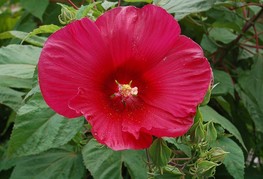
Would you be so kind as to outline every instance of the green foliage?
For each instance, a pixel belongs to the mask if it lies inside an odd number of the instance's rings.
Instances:
[[[0,64],[22,64],[33,65],[35,66],[37,64],[39,56],[41,49],[37,47],[26,45],[8,45],[10,46],[2,47],[0,50]],[[21,70],[23,70],[22,68]],[[21,53],[22,52],[24,53]],[[33,77],[33,74],[32,75]]]
[[[10,39],[15,38],[19,39],[23,42],[24,41],[33,45],[42,47],[46,39],[46,38],[43,37],[33,36],[30,37],[30,34],[25,32],[17,31],[6,31],[8,32],[4,32],[0,34],[0,39]]]
[[[204,121],[213,121],[215,123],[219,124],[225,129],[238,139],[238,140],[242,145],[245,149],[245,146],[241,136],[239,132],[235,126],[228,120],[219,114],[214,110],[211,107],[207,106],[203,106],[205,107],[201,107],[200,110],[203,116]]]
[[[6,152],[7,152],[6,149],[8,145],[6,144],[8,143],[3,143],[0,147],[0,172],[4,170],[7,170],[15,166],[17,161],[19,160],[16,158],[8,158]]]
[[[22,7],[23,7],[33,15],[41,20],[42,20],[42,17],[49,3],[49,1],[47,0],[40,0],[42,1],[36,0],[20,0]]]
[[[255,57],[255,61],[256,61],[251,70],[248,74],[244,75],[239,78],[238,85],[241,88],[238,91],[240,95],[241,96],[245,106],[250,114],[251,117],[255,124],[256,131],[263,133],[263,120],[262,122],[263,117],[263,97],[262,93],[263,89],[263,59],[261,55],[257,55],[259,56]]]
[[[209,142],[207,143],[214,143],[212,142],[216,141],[217,137],[217,131],[214,125],[213,121],[210,121],[204,125],[204,129],[206,130],[206,136],[205,136],[207,141]]]
[[[0,92],[1,90],[0,97],[0,103],[5,105],[11,108],[16,112],[23,103],[23,99],[22,96],[26,94],[22,91],[17,91],[11,88],[18,88],[31,89],[32,85],[32,81],[33,75],[40,52],[41,48],[31,46],[9,45],[9,46],[1,48],[0,51]],[[24,53],[20,54],[22,50]]]
[[[5,105],[9,107],[15,111],[17,111],[22,103],[22,96],[25,94],[22,92],[16,91],[12,89],[5,87],[0,87],[0,92],[1,90],[0,97],[0,103]]]
[[[82,179],[85,173],[85,168],[83,164],[81,154],[67,147],[59,149],[53,149],[41,154],[36,155],[19,159],[15,168],[11,176],[11,179],[19,179],[36,178],[40,179],[53,178],[63,178],[78,179]]]
[[[245,1],[201,0],[127,0],[121,1],[121,6],[132,5],[140,7],[148,3],[152,3],[165,9],[179,21],[183,35],[187,35],[201,45],[212,67],[214,75],[214,80],[203,102],[197,110],[193,125],[186,135],[175,138],[156,138],[150,148],[145,151],[114,151],[96,142],[91,135],[91,127],[84,121],[83,117],[70,120],[61,116],[50,109],[43,100],[38,87],[37,65],[39,56],[47,37],[72,21],[86,17],[95,20],[106,11],[117,6],[119,0],[91,1],[74,1],[76,8],[66,1],[46,0],[0,0],[0,136],[0,177],[16,179],[25,178],[100,178],[125,178],[154,178],[159,179],[182,178],[233,178],[238,179],[255,177],[255,171],[262,174],[263,146],[262,142],[263,136],[263,69],[263,39],[262,0]],[[222,163],[226,167],[219,167]]]
[[[60,29],[60,27],[56,25],[52,24],[48,25],[43,25],[33,30],[30,34],[30,36],[32,36],[45,33],[53,33]]]
[[[151,158],[153,163],[158,167],[162,167],[166,166],[169,161],[171,156],[171,152],[170,148],[169,148],[164,140],[160,138],[159,138],[154,141],[149,149],[149,154]]]
[[[101,3],[99,2],[95,2],[85,6],[81,6],[76,13],[75,19],[76,17],[76,19],[80,19],[84,17],[89,17],[91,19],[96,20],[97,17],[103,13],[96,8],[95,7]],[[109,6],[111,6],[114,4],[109,4]]]
[[[212,177],[214,175],[216,167],[218,166],[218,164],[212,161],[204,160],[199,160],[192,169],[191,173],[192,172],[194,173],[194,177],[198,178],[199,176],[208,177]]]
[[[227,95],[228,93],[232,95],[234,95],[234,86],[230,75],[227,73],[223,71],[217,70],[213,70],[214,78],[214,82],[216,85],[212,91],[212,94],[215,95]]]
[[[156,174],[154,177],[154,179],[168,179],[172,178],[175,179],[179,179],[183,177],[184,176],[178,168],[171,166],[168,165],[163,168],[163,173],[161,174]]]
[[[223,44],[228,44],[237,38],[237,35],[236,35],[232,32],[229,30],[225,28],[212,28],[209,33],[210,34],[210,38],[211,38],[215,41],[225,43]]]
[[[58,147],[65,144],[71,140],[77,133],[82,128],[83,122],[83,118],[69,120],[57,114],[50,109],[45,103],[39,93],[36,93],[28,102],[19,109],[14,128],[12,133],[8,150],[9,155],[14,156],[20,156],[36,154],[47,150],[51,148]]]
[[[213,145],[221,148],[224,150],[229,152],[225,157],[223,163],[230,174],[236,179],[240,179],[244,178],[244,169],[245,165],[244,160],[244,156],[242,151],[240,147],[232,140],[228,138],[219,138]]]
[[[12,17],[10,13],[3,13],[5,14],[0,14],[0,24],[1,24],[0,28],[0,32],[8,31],[9,30],[13,29],[15,25],[19,18],[19,16]]]
[[[130,174],[133,179],[140,178],[147,178],[147,171],[145,161],[145,155],[144,151],[132,151],[128,150],[116,152],[98,143],[94,140],[90,140],[87,145],[83,149],[83,158],[85,165],[95,179],[106,179],[110,178],[119,179],[123,178],[121,174],[122,169],[123,165],[127,168]]]
[[[187,134],[179,138],[164,138],[164,140],[171,144],[170,149],[174,155],[174,156],[168,158],[170,164],[165,166],[173,167],[177,169],[182,173],[180,174],[188,176],[190,174],[194,178],[206,177],[210,177],[214,176],[217,166],[221,165],[221,164],[225,157],[228,153],[219,147],[215,147],[211,145],[217,141],[218,137],[218,132],[214,125],[212,121],[204,124],[202,116],[200,110],[198,110],[195,118],[195,122]],[[158,153],[155,154],[158,155],[151,158],[156,158],[163,162],[167,157],[159,157]],[[159,151],[162,145],[159,141],[159,148],[155,151]],[[162,151],[166,153],[166,154],[162,156],[167,156],[168,152]],[[162,167],[159,173],[163,173]],[[153,159],[153,163],[156,167],[155,161]],[[178,175],[178,173],[174,175],[174,177]],[[153,145],[157,145],[154,142]],[[170,173],[169,177],[172,177]]]
[[[162,7],[168,11],[170,13],[174,13],[177,20],[180,20],[186,16],[193,13],[196,13],[208,10],[209,9],[215,4],[216,0],[208,0],[210,1],[204,0],[194,0],[196,1],[190,0],[178,0],[174,1],[164,0],[154,0],[154,4],[158,5]]]

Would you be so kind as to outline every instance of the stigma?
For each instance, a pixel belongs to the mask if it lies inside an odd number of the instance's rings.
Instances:
[[[131,85],[132,81],[129,82],[129,84],[120,84],[116,79],[115,81],[118,86],[118,92],[114,93],[114,96],[118,96],[124,98],[122,99],[128,98],[133,96],[137,96],[138,92],[138,88],[136,87],[131,87]]]

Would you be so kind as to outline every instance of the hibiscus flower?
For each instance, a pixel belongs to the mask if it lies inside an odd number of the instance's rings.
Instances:
[[[178,22],[162,8],[152,5],[147,5],[140,9],[135,7],[119,7],[106,12],[94,22],[87,18],[75,21],[51,35],[46,42],[40,56],[38,67],[39,71],[39,84],[45,101],[54,111],[68,118],[73,118],[84,115],[92,127],[92,134],[99,142],[106,145],[114,150],[135,149],[142,149],[151,146],[153,136],[160,137],[177,137],[186,133],[192,125],[198,104],[202,102],[210,83],[211,77],[211,68],[199,45],[187,37],[180,35],[181,31]]]

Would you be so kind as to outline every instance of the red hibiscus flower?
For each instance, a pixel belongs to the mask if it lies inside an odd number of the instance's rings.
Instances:
[[[115,150],[132,149],[141,149],[149,147],[152,142],[152,136],[161,137],[176,137],[185,134],[192,125],[197,105],[201,103],[209,86],[211,77],[211,68],[200,47],[190,39],[180,34],[180,28],[176,20],[162,8],[150,4],[140,9],[133,7],[119,7],[105,13],[94,22],[86,18],[73,22],[50,36],[45,44],[40,57],[39,66],[39,83],[44,98],[48,105],[58,113],[69,118],[73,118],[83,115],[91,125],[94,137],[101,143]]]

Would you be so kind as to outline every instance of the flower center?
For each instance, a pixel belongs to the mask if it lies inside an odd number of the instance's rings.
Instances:
[[[115,81],[118,86],[118,92],[114,93],[114,96],[118,97],[122,97],[123,100],[130,97],[135,96],[137,96],[138,92],[138,88],[136,87],[131,87],[131,85],[132,81],[129,82],[129,84],[120,84],[116,79]]]
[[[127,112],[128,110],[129,114],[134,111],[141,108],[141,101],[139,97],[138,96],[138,87],[134,86],[132,87],[131,85],[132,81],[131,81],[127,84],[122,84],[115,80],[116,85],[117,83],[117,88],[115,88],[116,91],[110,96],[111,100],[109,102],[110,107],[115,111],[118,113]]]

